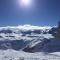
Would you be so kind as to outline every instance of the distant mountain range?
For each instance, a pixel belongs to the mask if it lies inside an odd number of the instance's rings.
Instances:
[[[59,51],[60,49],[59,45],[60,47],[60,41],[57,37],[57,27],[46,26],[42,27],[38,26],[26,25],[21,26],[23,25],[18,25],[20,26],[14,26],[0,27],[0,49],[4,50],[7,49],[21,50],[22,50],[26,52],[41,52],[39,51],[46,52],[50,52]]]

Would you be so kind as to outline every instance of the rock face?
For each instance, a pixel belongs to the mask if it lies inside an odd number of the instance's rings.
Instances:
[[[60,37],[60,22],[59,20],[58,30],[57,28],[58,34],[59,39]]]
[[[41,52],[42,48],[43,50],[44,44],[48,43],[47,42],[35,40],[34,42],[34,40],[30,42],[23,50],[23,51],[32,53],[37,52]],[[41,40],[41,39],[40,38],[40,40]],[[46,40],[45,39],[45,41],[46,41]]]
[[[45,39],[39,43],[32,47],[31,48],[31,44],[29,47],[29,45],[24,49],[23,50],[23,51],[32,53],[37,52],[43,52],[47,53],[58,52],[59,51],[60,53],[60,40],[57,38],[53,38],[55,39],[48,39],[50,40],[46,39]]]

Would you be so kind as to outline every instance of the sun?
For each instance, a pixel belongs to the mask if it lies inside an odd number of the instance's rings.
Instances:
[[[31,5],[31,0],[19,0],[19,4],[23,7],[23,6],[26,7],[30,5]]]
[[[30,4],[30,0],[21,0],[21,3],[25,5],[26,5]]]

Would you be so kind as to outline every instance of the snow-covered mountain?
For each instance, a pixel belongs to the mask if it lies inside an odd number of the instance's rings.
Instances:
[[[48,40],[49,42],[50,39],[54,39],[56,34],[57,34],[57,27],[44,26],[44,27],[37,26],[27,25],[20,25],[18,26],[12,26],[14,27],[10,26],[4,27],[0,27],[0,49],[5,49],[11,47],[9,48],[17,49],[21,50],[19,49],[24,49],[29,46],[30,48],[36,46],[38,44],[44,43],[42,42]],[[2,41],[3,41],[3,42],[2,43]],[[22,46],[21,47],[21,45],[22,45]],[[2,46],[3,46],[3,47],[2,48]]]
[[[27,37],[27,38],[33,38],[33,37],[37,37],[40,36],[41,34],[51,34],[54,35],[57,32],[56,27],[44,26],[44,27],[40,27],[40,26],[32,26],[32,25],[19,25],[19,26],[13,26],[13,27],[12,26],[7,26],[7,27],[0,27],[0,40],[10,39],[9,40],[20,40],[20,39],[23,39],[25,37],[26,38]],[[22,37],[24,37],[22,38]]]
[[[17,53],[18,55],[19,51],[22,55],[22,57],[25,53],[28,57],[28,53],[30,57],[31,55],[31,58],[34,54],[34,57],[38,55],[40,56],[38,57],[42,56],[43,57],[42,53],[43,54],[44,53],[45,54],[44,57],[47,53],[49,55],[45,56],[47,57],[51,56],[51,58],[53,59],[56,59],[54,58],[53,58],[52,57],[52,56],[55,57],[53,54],[56,54],[54,53],[56,52],[60,52],[60,40],[57,35],[57,27],[55,26],[56,27],[46,26],[42,26],[44,27],[39,26],[25,25],[21,25],[17,26],[14,26],[0,27],[0,51],[5,51],[4,53],[5,55],[6,53],[5,52],[9,52],[8,53],[10,52],[10,49],[13,54]],[[3,53],[3,52],[1,53],[2,55]],[[57,58],[59,58],[60,59],[58,56]],[[47,59],[49,60],[49,58]]]

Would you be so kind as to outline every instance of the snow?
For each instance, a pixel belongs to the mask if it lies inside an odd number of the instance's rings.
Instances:
[[[60,42],[59,38],[57,38],[56,34],[58,33],[55,33],[57,28],[55,25],[55,27],[47,26],[42,26],[44,27],[40,26],[27,25],[29,24],[25,25],[14,26],[0,27],[0,60],[60,60]]]
[[[43,54],[42,52],[40,53],[28,53],[21,51],[9,50],[4,51],[0,50],[0,60],[11,60],[9,59],[16,60],[24,60],[22,59],[27,60],[59,60],[60,58],[60,56],[58,56],[50,54]]]

